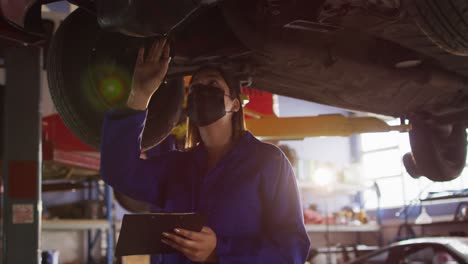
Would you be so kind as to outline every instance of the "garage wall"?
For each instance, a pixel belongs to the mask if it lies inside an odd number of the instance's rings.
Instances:
[[[338,168],[342,168],[349,167],[356,160],[354,148],[356,140],[351,137],[315,137],[302,140],[297,140],[281,141],[280,144],[284,144],[289,146],[295,150],[298,161],[296,175],[301,180],[308,180],[310,171],[307,167],[312,165],[317,166],[323,165]],[[280,117],[289,117],[312,116],[328,114],[340,114],[348,116],[348,112],[342,109],[305,101],[282,96],[277,96],[276,100],[277,104],[276,114]],[[350,245],[367,242],[374,245],[379,242],[375,234],[353,233],[352,232],[344,233],[309,232],[309,236],[312,242],[312,248],[321,248],[330,245]],[[318,195],[316,191],[300,185],[301,196],[303,207],[306,208],[313,204],[317,205],[318,209],[323,215],[327,212],[339,211],[344,206],[350,204],[350,195],[343,195],[331,192],[329,195]]]
[[[42,81],[41,92],[41,109],[43,117],[53,114],[57,112],[51,98],[48,85],[47,77],[46,75],[46,71],[42,71],[41,74]]]
[[[319,138],[307,138],[303,140],[285,141],[281,141],[281,144],[286,144],[296,150],[298,159],[307,160],[312,160],[342,164],[349,164],[353,160],[351,153],[350,138],[346,137],[321,137]],[[311,116],[327,114],[342,114],[347,116],[348,112],[341,109],[319,104],[297,99],[281,96],[277,96],[278,110],[278,117],[294,117]]]
[[[340,168],[349,166],[353,160],[351,141],[350,137],[316,137],[312,138],[307,138],[303,140],[297,140],[281,141],[280,144],[284,144],[289,146],[295,150],[298,161],[296,175],[299,179],[304,180],[308,179],[310,171],[307,167],[310,166],[310,161],[312,161],[318,166],[322,165]],[[297,99],[281,96],[277,96],[276,100],[277,104],[277,115],[280,117],[291,117],[312,116],[328,114],[341,114],[347,116],[348,112],[342,109],[319,104]],[[340,208],[342,205],[348,203],[349,197],[333,197],[333,201],[323,201],[324,197],[317,197],[313,191],[302,189],[303,206],[307,208],[309,204],[316,203],[321,204],[326,203],[330,204],[328,210],[333,211]]]
[[[390,243],[398,239],[398,228],[405,223],[403,213],[399,217],[397,214],[405,204],[410,205],[408,211],[408,215],[410,225],[416,236],[421,236],[440,235],[447,236],[456,234],[465,236],[468,235],[468,224],[453,223],[454,214],[459,202],[467,202],[468,198],[452,199],[447,199],[423,203],[434,224],[421,226],[413,224],[421,209],[419,198],[425,198],[427,193],[432,192],[443,192],[453,190],[459,190],[464,188],[468,188],[468,161],[465,170],[462,175],[458,178],[449,182],[437,183],[431,181],[423,177],[416,179],[411,178],[406,172],[401,161],[401,155],[411,150],[410,147],[408,137],[405,133],[387,133],[380,135],[378,133],[372,135],[373,139],[371,141],[369,135],[362,135],[363,142],[372,142],[376,143],[377,149],[373,147],[363,147],[363,167],[366,163],[364,156],[374,155],[376,156],[396,150],[396,155],[394,154],[383,159],[384,165],[376,164],[376,159],[366,159],[376,166],[370,166],[377,168],[388,167],[381,173],[375,170],[371,179],[376,180],[381,189],[381,203],[382,209],[381,213],[383,221],[382,230],[384,244]],[[392,163],[400,167],[399,172],[392,175],[385,175],[385,173],[392,170],[387,166]],[[404,231],[399,238],[404,238],[407,234]],[[367,212],[375,217],[376,213],[371,211]],[[375,208],[373,204],[367,208]],[[368,148],[368,152],[364,150]]]
[[[295,149],[299,160],[309,160],[334,163],[340,165],[352,164],[354,160],[358,160],[361,153],[359,140],[355,138],[335,137],[309,138],[304,140],[292,141],[282,141],[281,143],[290,146]],[[380,239],[383,244],[387,244],[393,242],[397,237],[399,227],[404,223],[404,219],[395,215],[396,212],[400,210],[399,206],[391,208],[387,208],[382,211],[384,220],[382,227],[381,238],[378,233],[342,234],[333,233],[328,236],[329,245],[362,243],[370,245],[374,245],[378,244]],[[337,113],[347,115],[346,111],[328,106],[317,104],[286,97],[278,96],[277,101],[278,105],[277,114],[281,117],[309,116],[323,114],[333,114]],[[449,235],[466,233],[468,229],[468,225],[453,224],[445,223],[446,224],[428,225],[423,226],[415,225],[411,225],[417,236],[424,235],[428,236],[433,235]],[[314,195],[313,191],[306,191],[302,190],[303,203],[306,208],[308,203],[317,203],[322,204],[322,210],[324,201],[330,205],[328,211],[340,210],[340,204],[349,204],[349,199],[343,196],[336,196],[326,199],[320,196]],[[444,204],[437,206],[432,206],[427,208],[430,215],[435,217],[434,220],[437,221],[437,216],[446,217],[453,214],[456,204]],[[312,233],[310,234],[314,247],[321,247],[327,245],[327,236],[323,233]],[[414,207],[410,216],[410,223],[413,223],[419,212],[419,207]],[[404,175],[405,184],[408,181],[415,181],[407,175]],[[426,181],[416,184],[418,188],[427,185]],[[371,211],[369,214],[371,218],[376,218],[376,213]],[[414,195],[408,195],[407,201],[414,199]],[[385,135],[386,141],[391,141],[389,136]],[[406,149],[402,149],[402,153],[409,151]],[[397,135],[397,137],[405,137],[405,135]],[[299,174],[299,178],[305,177]],[[397,161],[401,162],[400,156]]]
[[[276,101],[278,105],[278,113],[279,117],[287,117],[308,116],[326,114],[339,114],[348,115],[348,111],[343,110],[343,109],[330,106],[297,99],[289,97],[281,96],[277,96]]]

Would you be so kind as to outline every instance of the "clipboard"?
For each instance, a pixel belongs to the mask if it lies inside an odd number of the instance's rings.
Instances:
[[[134,255],[147,255],[173,253],[177,252],[175,249],[161,242],[163,232],[173,233],[174,228],[181,228],[193,231],[200,232],[207,218],[197,213],[150,213],[148,214],[128,214],[124,215],[120,232],[115,251],[115,257]]]

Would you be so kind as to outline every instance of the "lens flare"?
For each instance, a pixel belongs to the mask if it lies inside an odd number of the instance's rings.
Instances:
[[[99,81],[101,82],[97,86],[99,94],[103,97],[105,101],[112,105],[116,104],[116,103],[120,102],[125,95],[125,89],[123,81],[117,76],[109,76]]]
[[[124,104],[128,96],[131,86],[131,79],[132,77],[131,70],[121,65],[118,65],[114,63],[95,63],[94,65],[90,65],[82,75],[82,88],[87,100],[89,101],[94,109],[102,112],[106,111],[110,108]]]

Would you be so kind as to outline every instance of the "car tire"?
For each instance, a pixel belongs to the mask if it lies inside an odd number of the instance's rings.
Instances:
[[[450,181],[458,177],[462,172],[466,164],[467,150],[467,137],[466,128],[462,125],[457,124],[448,126],[441,126],[428,122],[421,118],[411,118],[411,124],[412,128],[409,133],[410,141],[412,152],[404,155],[403,162],[407,171],[412,177],[416,178],[424,176],[433,181],[438,182]]]
[[[52,40],[47,60],[47,69],[49,88],[51,96],[57,111],[68,128],[83,142],[96,149],[100,148],[101,128],[104,116],[110,109],[124,107],[130,90],[134,66],[138,48],[144,45],[144,40],[102,30],[98,25],[95,16],[82,9],[77,9],[62,22]],[[147,121],[142,140],[142,149],[148,149],[156,145],[166,137],[177,123],[181,114],[184,95],[184,83],[182,77],[175,77],[166,81],[153,96],[148,109]]]
[[[468,56],[468,1],[464,0],[414,0],[409,2],[410,4],[409,11],[422,31],[435,43],[444,50],[453,54],[461,56]]]

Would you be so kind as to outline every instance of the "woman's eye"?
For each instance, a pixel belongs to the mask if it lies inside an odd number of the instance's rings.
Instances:
[[[212,80],[211,82],[210,80],[210,85],[213,86],[218,87],[219,85],[217,81],[216,80]]]

